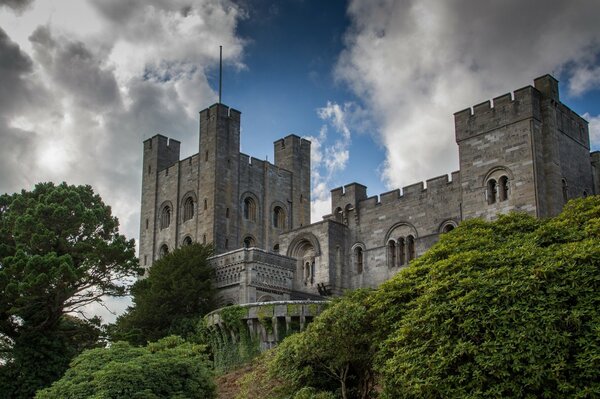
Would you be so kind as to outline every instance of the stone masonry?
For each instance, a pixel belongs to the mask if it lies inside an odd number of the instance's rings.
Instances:
[[[222,104],[215,104],[200,112],[200,143],[198,153],[184,160],[179,159],[180,142],[158,135],[144,142],[140,244],[140,263],[146,269],[167,252],[192,242],[213,243],[216,253],[213,262],[222,305],[285,300],[314,300],[359,287],[374,287],[387,280],[433,245],[440,235],[453,229],[463,220],[473,218],[493,219],[500,213],[519,210],[541,218],[557,215],[568,199],[600,193],[600,152],[590,153],[588,123],[560,102],[557,81],[549,74],[534,80],[534,84],[455,113],[455,132],[461,170],[375,196],[368,197],[366,187],[356,182],[331,190],[331,213],[315,224],[310,222],[310,142],[292,134],[274,143],[275,164],[253,158],[239,152],[241,113]]]

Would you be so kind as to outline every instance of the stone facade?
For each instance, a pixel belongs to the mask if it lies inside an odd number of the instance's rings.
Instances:
[[[434,244],[441,234],[454,228],[463,220],[471,218],[494,219],[499,212],[520,211],[539,217],[558,215],[567,199],[600,193],[600,153],[590,153],[588,123],[559,101],[558,82],[549,74],[534,80],[534,84],[454,114],[460,166],[459,171],[369,198],[366,186],[354,182],[331,191],[332,212],[317,223],[310,224],[310,142],[293,135],[274,142],[275,163],[257,160],[239,152],[241,113],[218,103],[200,113],[200,146],[198,154],[179,161],[179,142],[159,135],[145,141],[140,238],[140,263],[147,268],[164,253],[192,241],[213,243],[217,254],[213,259],[223,304],[316,298],[339,294],[347,289],[377,286],[391,277]]]

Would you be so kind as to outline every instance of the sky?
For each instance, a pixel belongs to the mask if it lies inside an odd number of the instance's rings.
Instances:
[[[198,151],[198,112],[218,101],[219,46],[223,46],[223,103],[242,112],[241,151],[258,158],[273,160],[273,141],[292,133],[312,140],[312,220],[317,221],[330,212],[329,191],[352,181],[366,185],[370,196],[458,170],[458,152],[454,137],[453,113],[533,83],[534,78],[550,73],[559,80],[561,100],[589,121],[592,150],[600,150],[600,1],[512,0],[489,2],[474,0],[286,0],[0,0],[0,193],[31,190],[37,182],[50,181],[92,185],[119,218],[123,234],[137,240],[139,233],[142,141],[159,133],[182,141],[182,159]],[[108,304],[119,313],[123,302]]]

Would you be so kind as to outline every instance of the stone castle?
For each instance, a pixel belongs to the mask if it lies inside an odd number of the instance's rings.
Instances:
[[[144,140],[140,243],[140,263],[146,268],[169,251],[192,242],[213,243],[216,255],[213,260],[221,305],[288,300],[314,300],[355,288],[376,286],[388,279],[433,245],[440,235],[453,229],[463,220],[471,218],[493,219],[499,212],[522,211],[540,217],[557,216],[567,199],[600,193],[600,152],[590,153],[588,123],[559,101],[558,82],[551,75],[535,79],[534,84],[455,113],[455,132],[459,153],[460,170],[452,173],[450,179],[445,175],[369,198],[365,185],[353,183],[331,190],[331,213],[316,223],[310,223],[310,142],[292,134],[274,143],[274,164],[240,153],[240,112],[219,103],[200,112],[200,136],[198,153],[184,160],[179,159],[180,142],[160,135]]]

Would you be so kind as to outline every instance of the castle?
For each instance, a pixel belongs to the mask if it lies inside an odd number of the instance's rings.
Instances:
[[[493,219],[499,213],[522,211],[540,217],[557,216],[567,199],[600,193],[600,152],[590,153],[588,123],[559,101],[558,82],[551,75],[536,78],[533,84],[454,114],[456,140],[459,151],[460,170],[448,175],[437,177],[376,196],[368,197],[366,187],[356,182],[331,190],[331,213],[316,223],[310,223],[310,142],[292,134],[274,143],[274,164],[239,153],[241,112],[218,103],[200,112],[200,136],[198,153],[184,160],[179,159],[180,142],[160,135],[144,140],[140,240],[140,264],[146,268],[169,251],[192,242],[213,243],[217,255],[211,260],[216,270],[216,280],[222,305],[282,300],[315,299],[338,294],[347,289],[376,286],[388,279],[433,245],[443,233],[450,231],[463,220],[471,218]]]

